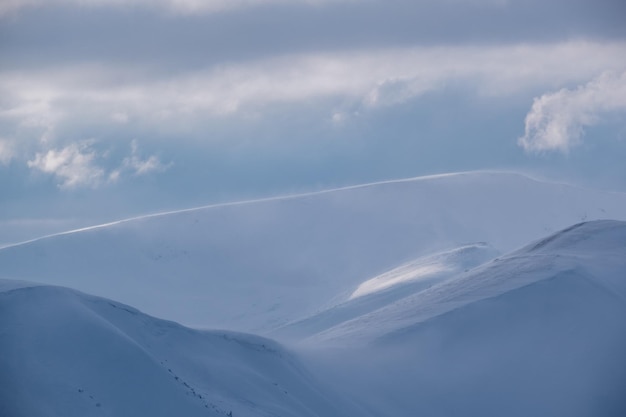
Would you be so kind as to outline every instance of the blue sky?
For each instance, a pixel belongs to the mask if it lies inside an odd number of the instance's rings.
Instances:
[[[461,0],[390,1],[366,0],[11,0],[0,3],[0,243],[138,214],[224,201],[444,172],[483,169],[518,170],[553,179],[626,192],[626,5],[620,0],[581,1]]]

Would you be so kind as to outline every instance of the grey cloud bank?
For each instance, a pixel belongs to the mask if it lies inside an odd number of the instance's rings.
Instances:
[[[105,60],[110,63],[129,62],[137,63],[146,62],[177,69],[209,65],[227,61],[254,59],[269,55],[362,48],[442,44],[552,42],[575,38],[616,39],[626,35],[622,17],[626,14],[626,6],[616,0],[587,1],[585,0],[544,2],[536,1],[343,1],[299,2],[250,2],[254,7],[239,8],[227,13],[209,14],[201,12],[182,15],[165,6],[178,4],[185,11],[184,2],[79,2],[16,2],[12,4],[36,3],[39,7],[18,10],[2,19],[3,49],[8,59],[1,66],[38,64],[39,62]]]
[[[306,1],[298,2],[266,1],[215,2],[177,1],[7,1],[0,10],[0,152],[1,220],[12,225],[22,217],[57,219],[45,224],[110,220],[132,214],[226,200],[441,172],[488,168],[521,170],[601,187],[626,190],[626,173],[620,162],[626,155],[623,93],[626,67],[626,8],[620,1],[455,1]]]

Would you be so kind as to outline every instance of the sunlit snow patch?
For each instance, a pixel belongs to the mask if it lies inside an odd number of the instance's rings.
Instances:
[[[437,278],[443,274],[447,277],[456,272],[460,272],[464,269],[474,267],[494,257],[499,253],[484,243],[475,243],[414,260],[364,282],[350,295],[349,300],[387,289],[397,285]]]
[[[415,265],[415,262],[411,262],[367,281],[363,283],[354,291],[350,297],[352,299],[365,295],[377,292],[402,283],[411,282],[426,278],[431,277],[439,273],[451,271],[452,269],[441,263],[435,263],[428,265]]]

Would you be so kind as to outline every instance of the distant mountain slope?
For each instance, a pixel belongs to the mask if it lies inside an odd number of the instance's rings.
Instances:
[[[0,276],[63,285],[125,302],[151,314],[195,326],[215,327],[265,333],[345,301],[365,281],[419,257],[474,242],[485,242],[501,252],[513,250],[525,243],[577,222],[601,218],[626,219],[626,194],[603,192],[538,181],[516,174],[476,172],[427,177],[354,187],[332,191],[243,203],[229,204],[146,217],[41,239],[0,250]]]
[[[626,415],[626,262],[626,222],[596,221],[576,225],[538,241],[520,250],[477,268],[467,275],[434,286],[389,306],[322,332],[307,342],[318,349],[309,352],[326,352],[319,346],[334,346],[332,355],[318,354],[318,369],[325,379],[333,382],[348,395],[356,396],[376,414],[399,416],[556,416],[582,417],[591,416],[618,417]]]
[[[343,319],[300,343],[296,357],[269,339],[231,332],[194,330],[146,315],[126,305],[65,288],[0,279],[0,415],[14,417],[167,416],[340,416],[449,417],[510,416],[623,417],[626,413],[626,222],[602,220],[576,224],[468,271],[461,270],[465,260],[480,262],[484,247],[478,244],[420,259],[366,282],[365,288],[377,291],[362,294],[362,285],[346,296],[347,302],[327,310],[337,313],[348,304],[352,319]],[[395,287],[383,287],[390,282],[412,293],[361,315],[351,303],[386,294]],[[409,275],[439,263],[457,266],[458,276],[429,276],[435,281],[416,288],[420,277]],[[397,282],[398,273],[407,279]]]
[[[59,287],[40,286],[0,279],[0,415],[10,417],[165,416],[293,416],[330,416],[363,415],[363,411],[349,406],[312,378],[296,359],[274,342],[254,336],[225,332],[201,332],[150,317],[128,306]]]
[[[359,285],[345,300],[322,311],[316,313],[304,319],[290,323],[271,332],[272,337],[294,341],[305,339],[323,331],[393,304],[402,299],[423,291],[428,288],[442,282],[460,277],[472,268],[494,258],[499,253],[484,243],[477,243],[418,258],[366,281]]]
[[[411,329],[445,314],[468,307],[473,304],[500,297],[506,297],[517,290],[531,291],[532,285],[545,286],[544,281],[557,281],[566,292],[570,285],[582,281],[596,287],[608,296],[623,301],[626,308],[626,223],[604,220],[577,224],[540,240],[512,253],[482,265],[455,279],[450,279],[438,285],[434,285],[382,308],[329,329],[316,337],[320,340],[342,339],[349,343],[361,344],[365,341],[384,340],[404,337]]]

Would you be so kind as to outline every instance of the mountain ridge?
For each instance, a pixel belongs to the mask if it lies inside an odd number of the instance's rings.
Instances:
[[[368,314],[346,322],[313,336],[312,340],[331,341],[336,338],[354,343],[380,338],[369,324],[373,322],[380,323],[382,318],[393,324],[384,330],[395,327],[394,333],[400,333],[406,328],[412,327],[416,328],[432,319],[493,298],[506,297],[508,293],[532,286],[542,281],[568,276],[575,276],[601,288],[621,300],[626,302],[626,279],[619,272],[626,270],[626,221],[597,220],[575,224],[547,237],[531,243],[516,251],[501,256],[477,267],[457,279],[447,280]],[[607,242],[612,250],[605,250]]]
[[[231,204],[147,217],[34,241],[0,250],[0,276],[66,286],[133,305],[150,314],[196,327],[219,328],[266,334],[286,324],[306,317],[335,302],[338,294],[352,294],[366,281],[415,259],[475,242],[485,242],[499,252],[507,253],[533,240],[582,220],[608,217],[626,220],[626,194],[606,193],[535,181],[517,174],[485,173],[463,173],[392,182],[287,198],[269,199],[253,203]]]
[[[420,414],[436,417],[499,415],[511,416],[550,415],[621,417],[626,409],[621,388],[626,382],[626,240],[626,221],[598,220],[577,224],[531,242],[520,248],[468,270],[391,304],[286,347],[266,337],[224,330],[199,330],[149,316],[129,305],[60,286],[0,279],[0,386],[0,415],[23,417],[127,415],[248,416],[312,417],[357,415],[362,416],[389,415],[408,417]]]
[[[509,175],[522,177],[540,183],[576,188],[582,190],[593,190],[575,184],[538,178],[526,173],[502,170],[474,170],[472,171],[462,171],[395,179],[378,181],[368,183],[358,184],[307,192],[273,196],[204,205],[187,208],[163,211],[135,216],[65,231],[41,236],[17,242],[0,245],[0,250],[12,247],[24,245],[42,240],[70,234],[99,229],[135,221],[184,213],[233,206],[294,199],[363,188],[373,187],[390,184],[396,184],[408,182],[426,181],[435,179],[458,176],[475,175]],[[626,195],[626,192],[610,190],[602,190],[602,192]]]
[[[15,417],[62,415],[66,416],[135,415],[168,416],[174,415],[203,416],[249,415],[263,417],[270,415],[299,416],[343,415],[358,411],[347,401],[341,400],[312,377],[303,364],[291,353],[276,342],[259,336],[227,331],[203,331],[186,328],[177,323],[153,318],[134,308],[121,303],[58,286],[23,284],[0,280],[0,331],[3,335],[0,345],[0,380],[4,389],[0,393],[0,414]]]

